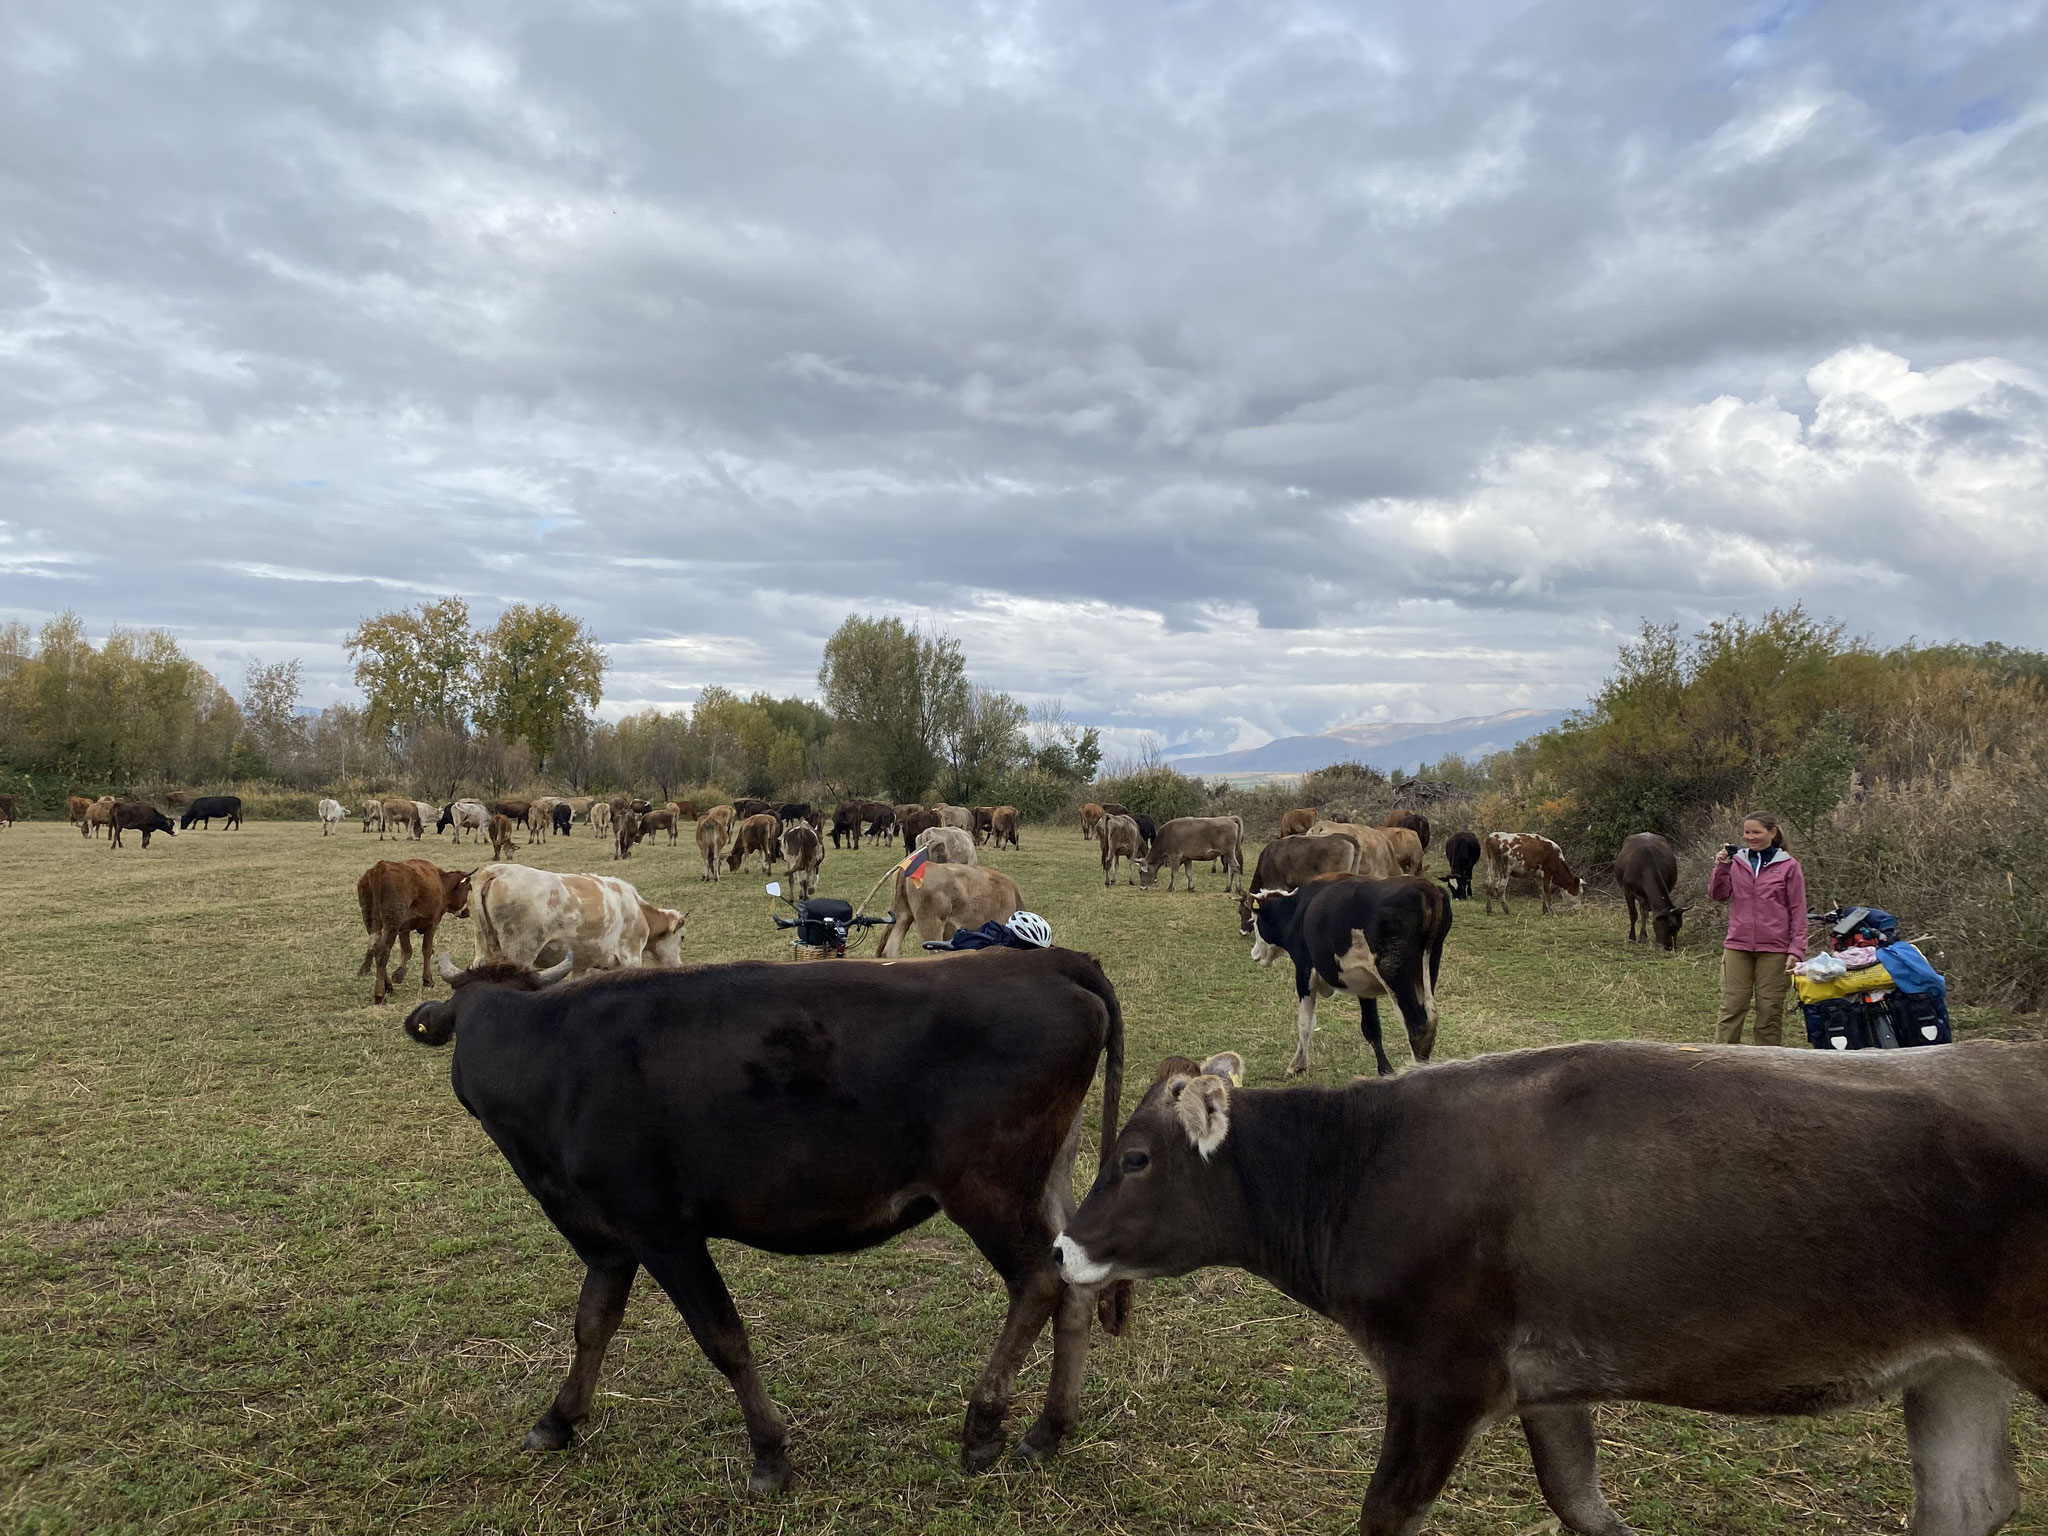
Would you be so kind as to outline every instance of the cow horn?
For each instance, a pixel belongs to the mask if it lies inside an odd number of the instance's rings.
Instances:
[[[436,957],[436,965],[441,977],[452,986],[457,985],[463,973],[457,969],[445,953],[438,953]]]
[[[562,960],[543,970],[536,972],[536,982],[543,987],[550,986],[560,981],[570,973],[573,968],[573,950],[565,954]]]

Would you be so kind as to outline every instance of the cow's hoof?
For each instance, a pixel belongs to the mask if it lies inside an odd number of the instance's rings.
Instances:
[[[522,1440],[521,1449],[526,1452],[560,1451],[566,1449],[574,1440],[574,1427],[550,1413],[537,1423]]]
[[[1057,1454],[1062,1436],[1057,1432],[1044,1429],[1039,1425],[1034,1425],[1017,1443],[1011,1453],[1016,1460],[1031,1465],[1043,1464]]]
[[[998,1462],[1004,1453],[1006,1442],[1000,1434],[991,1439],[979,1440],[963,1444],[961,1463],[963,1471],[971,1473],[983,1472]]]
[[[773,1454],[758,1457],[748,1480],[748,1490],[750,1494],[766,1496],[783,1492],[789,1483],[791,1471],[787,1456],[779,1450]]]

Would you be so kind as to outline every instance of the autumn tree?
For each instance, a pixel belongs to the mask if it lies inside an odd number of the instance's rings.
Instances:
[[[274,772],[281,771],[302,753],[307,735],[297,711],[301,685],[301,662],[295,659],[270,664],[252,663],[246,670],[241,705],[244,728],[258,756]]]
[[[825,703],[838,724],[840,771],[871,785],[881,784],[896,801],[921,797],[947,760],[947,747],[968,715],[971,699],[960,645],[942,633],[927,634],[891,618],[849,616],[827,642],[818,676]]]
[[[467,729],[476,700],[479,648],[464,601],[452,596],[416,607],[379,614],[364,620],[348,638],[345,646],[355,664],[354,679],[367,698],[370,728],[389,739],[431,723],[461,732]]]
[[[550,605],[513,604],[481,638],[481,659],[475,713],[478,724],[509,739],[526,743],[536,763],[544,766],[573,717],[581,710],[594,709],[600,701],[607,658],[581,621]]]

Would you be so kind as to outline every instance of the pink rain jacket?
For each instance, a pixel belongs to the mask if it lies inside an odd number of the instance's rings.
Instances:
[[[1707,892],[1712,900],[1729,903],[1725,949],[1805,955],[1807,938],[1806,893],[1803,871],[1797,860],[1781,849],[1775,849],[1760,872],[1751,872],[1746,850],[1739,852],[1727,865],[1715,865]]]

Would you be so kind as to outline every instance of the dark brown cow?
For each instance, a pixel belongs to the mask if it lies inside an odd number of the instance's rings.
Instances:
[[[1583,898],[1583,884],[1565,861],[1560,847],[1551,839],[1532,833],[1494,833],[1488,833],[1481,846],[1487,867],[1486,888],[1486,913],[1490,916],[1493,900],[1499,898],[1504,914],[1509,912],[1507,896],[1510,877],[1519,873],[1537,881],[1541,890],[1541,911],[1549,913],[1552,890],[1562,891],[1576,910]]]
[[[1396,809],[1388,813],[1381,824],[1385,828],[1404,828],[1416,834],[1422,850],[1426,853],[1430,840],[1430,824],[1427,817],[1416,811],[1405,809]]]
[[[488,824],[488,834],[493,853],[493,861],[516,860],[516,843],[513,821],[504,813],[493,813]]]
[[[775,807],[768,802],[757,798],[743,798],[733,801],[736,822],[742,821],[751,816],[761,814],[774,814]]]
[[[381,1005],[403,978],[412,954],[410,934],[421,934],[422,990],[433,987],[433,944],[438,925],[445,916],[467,917],[471,872],[444,871],[425,858],[401,861],[381,860],[364,872],[356,886],[364,927],[370,938],[358,976],[375,971],[373,1002]],[[387,973],[387,963],[394,941],[400,946],[401,958],[395,977]]]
[[[864,801],[859,803],[863,814],[867,819],[866,835],[876,838],[884,837],[895,824],[897,813],[895,807],[888,803],[876,801]]]
[[[1188,890],[1192,892],[1192,864],[1214,858],[1222,860],[1228,891],[1243,890],[1242,820],[1237,816],[1176,818],[1159,827],[1139,868],[1139,887],[1151,888],[1160,869],[1168,870],[1168,891],[1172,890],[1177,875],[1184,871]]]
[[[971,823],[969,830],[977,844],[986,841],[993,831],[994,806],[977,806],[970,809]]]
[[[906,852],[914,850],[917,845],[917,838],[925,831],[940,824],[940,819],[936,811],[915,807],[908,815],[899,815],[898,822]]]
[[[772,871],[774,864],[783,858],[780,840],[781,822],[772,812],[761,812],[749,816],[736,828],[732,847],[726,858],[727,869],[738,872],[747,855],[761,853],[764,871]]]
[[[1312,808],[1296,808],[1285,812],[1280,820],[1277,838],[1306,834],[1319,818],[1317,811]]]
[[[505,816],[517,826],[526,826],[532,804],[532,800],[525,798],[506,798],[497,800],[491,806],[493,814],[500,814]]]
[[[18,818],[18,797],[12,794],[0,795],[0,826],[11,826]]]
[[[629,809],[615,813],[613,825],[615,849],[614,861],[631,857],[633,847],[642,837],[642,814]]]
[[[1018,848],[1019,812],[1014,806],[1000,805],[992,809],[990,829],[992,841],[998,848],[1006,842],[1013,849]]]
[[[832,845],[835,849],[847,846],[858,849],[865,819],[862,804],[855,801],[843,801],[836,806],[833,813],[830,834]],[[843,843],[842,838],[849,840]]]
[[[1070,1285],[1185,1274],[1208,1265],[1240,1266],[1335,1321],[1364,1349],[1387,1392],[1384,1432],[1361,1516],[1362,1536],[1418,1532],[1445,1481],[1483,1425],[1519,1414],[1543,1495],[1565,1529],[1591,1536],[1627,1536],[1600,1487],[1593,1403],[1632,1400],[1721,1414],[1815,1415],[1903,1392],[1917,1536],[1990,1536],[2018,1507],[2008,1420],[2017,1390],[2048,1397],[2048,1044],[1977,1041],[1929,1051],[1812,1052],[1604,1041],[1488,1056],[1340,1089],[1238,1090],[1219,1072],[1169,1068],[1131,1115],[1088,1198],[1055,1245]]]
[[[1653,937],[1660,948],[1673,952],[1686,908],[1675,905],[1671,896],[1677,880],[1677,858],[1672,844],[1659,834],[1646,832],[1633,834],[1623,842],[1614,866],[1615,877],[1624,894],[1629,916],[1629,943],[1638,943],[1638,907],[1642,912],[1643,942]]]
[[[1346,837],[1297,834],[1275,840],[1262,848],[1247,892],[1240,899],[1240,933],[1249,938],[1255,931],[1255,896],[1288,893],[1323,875],[1358,873],[1360,853],[1357,843]]]
[[[643,1264],[679,1309],[703,1352],[735,1388],[752,1448],[751,1490],[779,1491],[790,1477],[786,1424],[765,1388],[742,1321],[706,1240],[734,1241],[781,1254],[842,1254],[879,1245],[942,1212],[961,1227],[1003,1279],[1009,1308],[996,1344],[968,1397],[960,1459],[972,1471],[997,1461],[1018,1373],[1049,1320],[1054,1339],[1042,1410],[1015,1450],[1027,1462],[1053,1455],[1077,1418],[1092,1313],[1121,1330],[1129,1291],[1064,1287],[1051,1245],[1075,1207],[1071,1176],[1096,1066],[1103,1064],[1102,1138],[1113,1136],[1124,1054],[1118,999],[1095,960],[1069,950],[995,950],[922,964],[731,964],[611,973],[552,988],[548,975],[505,964],[455,975],[451,1000],[420,1004],[405,1023],[414,1041],[454,1045],[454,1088],[588,1268],[573,1326],[575,1355],[562,1388],[524,1441],[531,1451],[564,1449],[591,1407],[602,1363]]]
[[[110,850],[122,846],[122,832],[129,830],[141,831],[142,848],[148,849],[153,832],[162,832],[170,836],[176,836],[176,827],[166,815],[150,804],[120,801],[115,801],[108,823],[111,831]]]

